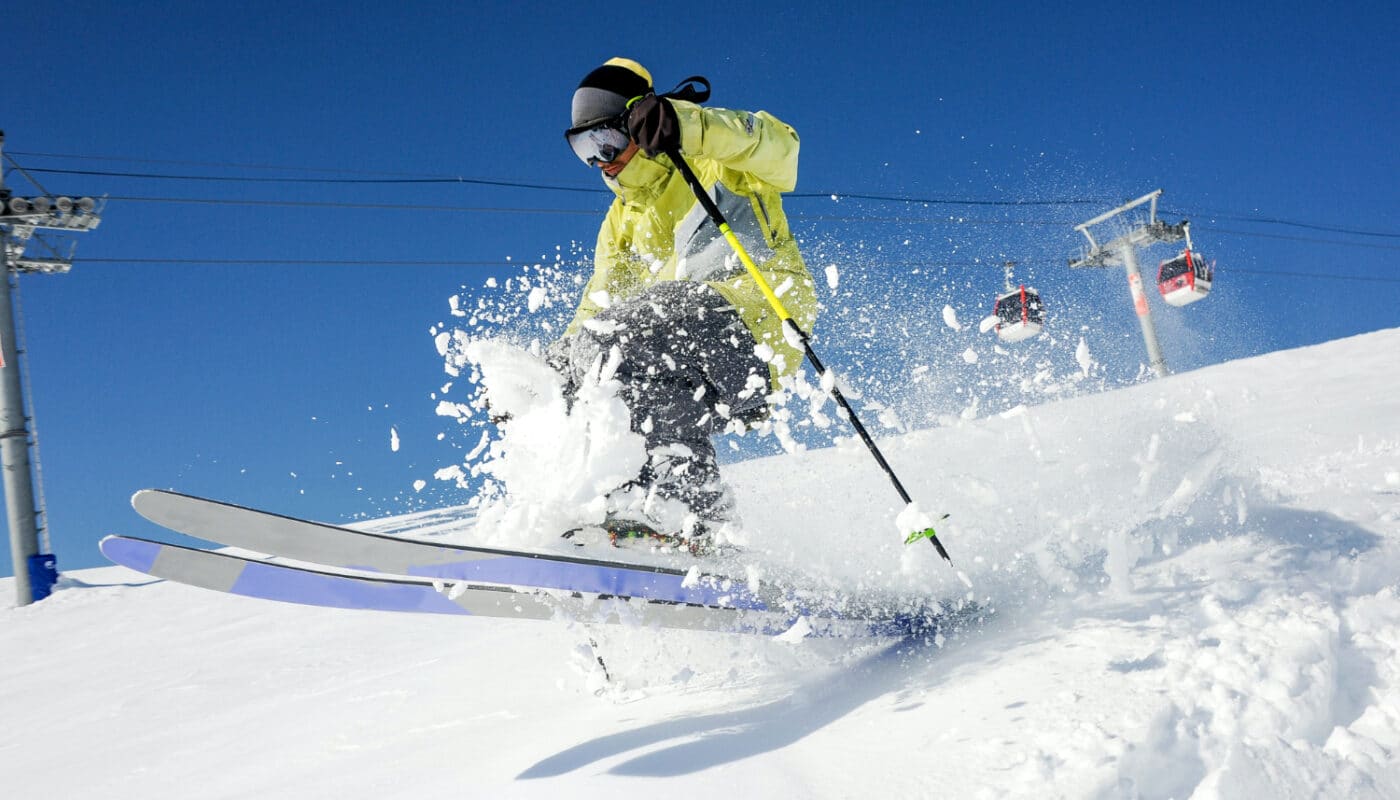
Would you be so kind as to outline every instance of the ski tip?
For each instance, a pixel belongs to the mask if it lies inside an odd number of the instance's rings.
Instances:
[[[110,533],[102,537],[98,542],[99,549],[105,553],[112,549],[122,547],[130,543],[139,543],[143,545],[154,546],[158,546],[160,543],[136,537],[129,536],[121,534]]]
[[[135,509],[143,498],[149,497],[157,492],[157,490],[150,488],[144,488],[138,490],[131,495],[130,502]]]
[[[149,573],[159,552],[159,544],[112,534],[104,537],[99,543],[99,549],[108,560],[118,565]]]
[[[190,497],[169,489],[143,488],[133,493],[130,499],[131,506],[144,516],[148,516],[145,510],[163,504],[164,500],[171,498]]]

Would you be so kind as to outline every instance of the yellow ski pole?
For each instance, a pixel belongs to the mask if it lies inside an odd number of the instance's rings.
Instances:
[[[747,252],[718,207],[695,175],[687,161],[676,150],[666,153],[680,171],[712,221],[719,229],[781,321],[782,325],[802,344],[806,356],[820,377],[828,372],[812,347],[808,334],[800,329]],[[830,395],[845,412],[857,433],[893,485],[906,506],[914,502],[843,394],[833,381]],[[931,542],[941,557],[951,563],[950,557],[933,528],[930,527],[910,534],[906,539],[907,544],[922,538]]]

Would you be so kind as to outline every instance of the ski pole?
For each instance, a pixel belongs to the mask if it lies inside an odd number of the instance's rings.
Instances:
[[[828,372],[812,347],[808,334],[801,330],[762,274],[714,201],[702,185],[688,163],[677,149],[666,153],[678,168],[712,221],[719,229],[791,336],[801,342],[805,355],[820,377]],[[857,433],[888,478],[906,506],[914,502],[833,379],[830,392],[831,396],[844,411]],[[909,534],[906,544],[924,537],[933,544],[940,556],[951,563],[951,558],[937,536],[933,527]]]

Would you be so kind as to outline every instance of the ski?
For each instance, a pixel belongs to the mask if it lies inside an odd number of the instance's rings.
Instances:
[[[764,609],[779,599],[770,592],[752,592],[742,581],[721,575],[705,574],[698,569],[630,563],[543,553],[424,541],[373,533],[281,515],[224,502],[163,490],[145,489],[132,496],[132,507],[146,519],[182,534],[216,543],[314,564],[416,577],[487,582],[608,595],[641,596],[659,600],[706,605],[724,604],[739,608]]]
[[[115,563],[158,578],[230,594],[307,605],[345,609],[444,614],[515,619],[570,621],[775,636],[789,632],[816,637],[861,637],[906,636],[911,631],[907,620],[823,617],[713,604],[686,603],[654,598],[562,591],[531,587],[477,584],[419,578],[350,575],[113,534],[100,541],[101,552]],[[928,633],[933,630],[926,624],[919,632]]]
[[[882,620],[908,635],[940,628],[949,615],[964,616],[977,610],[961,600],[948,605],[919,598],[865,594],[857,598],[838,591],[823,591],[799,578],[765,582],[758,587],[716,571],[714,562],[702,565],[689,556],[677,556],[669,563],[686,564],[687,568],[631,563],[558,554],[423,541],[356,530],[168,491],[145,489],[134,494],[133,507],[148,520],[199,539],[311,565],[457,582],[480,582],[540,590],[634,598],[685,605],[717,606],[739,611],[772,612],[789,617]]]

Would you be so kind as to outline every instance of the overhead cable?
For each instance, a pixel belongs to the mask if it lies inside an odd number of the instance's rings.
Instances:
[[[373,177],[314,177],[197,175],[145,172],[129,172],[31,167],[23,168],[13,159],[13,154],[65,158],[84,158],[80,156],[13,151],[6,154],[6,160],[29,173],[36,173],[143,179],[262,184],[269,183],[324,185],[471,185],[591,194],[612,194],[606,187],[588,187],[449,175],[419,175],[399,173],[369,173],[360,171],[297,167],[264,166],[194,162],[147,161],[147,163],[180,163],[234,168],[335,173],[339,175],[373,175]],[[805,200],[826,199],[837,201],[844,199],[919,205],[945,205],[1006,208],[1099,205],[1118,201],[1111,198],[1074,197],[1039,199],[991,199],[948,197],[928,197],[836,192],[794,192],[785,194],[788,198]],[[1216,219],[1293,227],[1351,235],[1400,239],[1400,232],[1372,230],[1260,215],[1249,215],[1202,210],[1201,214]],[[1194,216],[1196,212],[1172,211],[1168,213]],[[90,157],[103,160],[136,160],[105,157]]]

